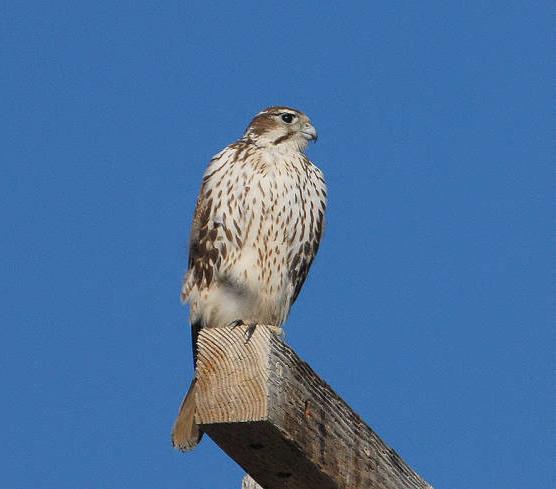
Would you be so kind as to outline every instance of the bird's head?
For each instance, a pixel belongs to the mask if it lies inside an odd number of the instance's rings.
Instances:
[[[316,141],[317,137],[317,132],[311,123],[310,119],[302,112],[292,108],[279,106],[275,106],[266,109],[258,113],[253,119],[242,138],[253,141],[256,145],[264,147],[275,147],[280,150],[292,150],[303,151],[309,141]]]

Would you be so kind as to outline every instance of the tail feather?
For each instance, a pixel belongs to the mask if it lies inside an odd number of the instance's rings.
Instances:
[[[196,408],[195,398],[196,386],[196,380],[194,378],[182,403],[172,431],[172,443],[175,448],[184,451],[190,450],[196,447],[200,441],[203,433],[200,430],[194,419]]]

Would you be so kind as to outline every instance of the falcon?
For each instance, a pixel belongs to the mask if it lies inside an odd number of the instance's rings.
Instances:
[[[253,328],[258,324],[268,325],[277,335],[282,333],[281,327],[300,291],[318,249],[323,230],[327,193],[323,173],[304,154],[309,141],[317,141],[317,132],[306,115],[298,110],[287,107],[276,106],[265,109],[254,117],[241,139],[229,145],[212,158],[204,174],[191,229],[188,268],[181,291],[181,299],[190,305],[190,320],[192,328],[193,358],[196,363],[196,342],[201,328],[225,328],[243,324]],[[189,450],[197,445],[202,435],[194,420],[196,379],[194,379],[182,404],[172,432],[172,444],[180,450]]]

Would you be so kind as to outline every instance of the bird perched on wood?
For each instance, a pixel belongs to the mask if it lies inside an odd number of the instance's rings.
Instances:
[[[230,327],[243,324],[253,328],[258,324],[269,325],[278,333],[300,291],[319,246],[322,233],[327,194],[323,174],[304,154],[308,141],[316,141],[317,133],[306,114],[292,108],[275,106],[264,110],[255,116],[242,137],[213,157],[204,175],[191,230],[188,268],[181,292],[182,301],[190,303],[190,319],[192,327],[193,357],[196,362],[196,341],[201,328]],[[182,404],[172,432],[172,444],[182,451],[196,446],[202,435],[194,420],[195,408],[195,378]]]

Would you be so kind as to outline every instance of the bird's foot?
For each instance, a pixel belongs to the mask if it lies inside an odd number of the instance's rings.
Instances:
[[[277,336],[282,337],[284,336],[284,331],[282,327],[273,325],[260,325],[255,322],[251,322],[245,321],[241,319],[238,319],[231,322],[228,326],[232,328],[232,330],[239,326],[247,326],[245,333],[246,343],[249,341],[255,332],[257,326],[264,326],[268,328],[271,332]]]
[[[239,326],[247,326],[247,328],[244,334],[246,338],[246,343],[250,340],[255,331],[257,324],[258,323],[245,321],[242,319],[237,319],[231,322],[230,322],[228,326],[233,330]]]
[[[233,331],[236,327],[241,326],[247,324],[241,319],[237,319],[235,320],[230,322],[228,325]]]

